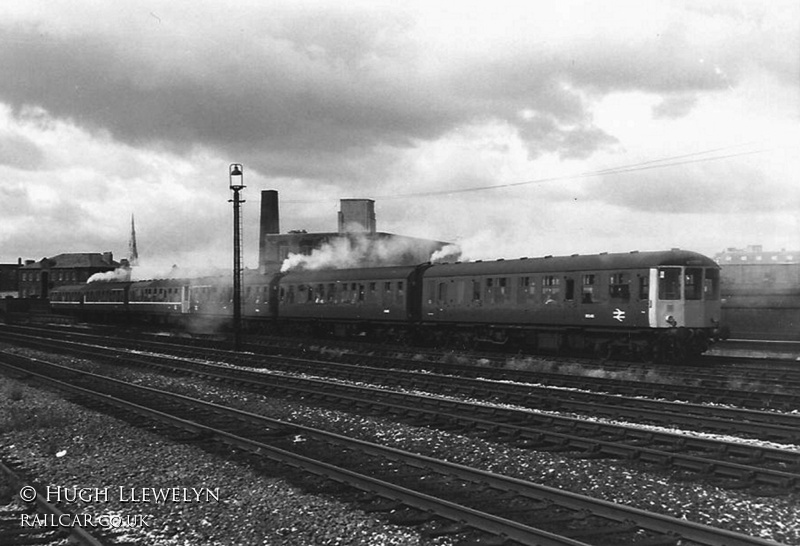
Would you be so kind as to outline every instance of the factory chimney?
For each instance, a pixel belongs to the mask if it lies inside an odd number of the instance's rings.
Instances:
[[[267,235],[280,234],[279,221],[279,211],[278,192],[275,190],[262,190],[261,195],[259,240],[259,264],[263,264],[267,258]]]

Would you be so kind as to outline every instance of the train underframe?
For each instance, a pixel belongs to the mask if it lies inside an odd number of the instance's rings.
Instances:
[[[647,362],[679,362],[699,355],[706,351],[717,338],[716,332],[706,329],[680,327],[652,329],[589,329],[567,326],[559,327],[547,325],[506,325],[390,322],[376,322],[361,320],[280,319],[243,317],[242,327],[246,332],[322,338],[346,338],[409,346],[424,346],[462,350],[485,348],[513,352],[592,355],[600,359],[614,358]],[[145,322],[153,326],[173,326],[192,332],[206,333],[210,332],[223,333],[231,330],[230,315],[190,315],[173,314],[155,317],[137,316],[109,312],[78,313],[80,319],[108,324]]]
[[[590,329],[571,327],[445,324],[433,323],[382,323],[354,320],[345,321],[283,320],[270,326],[270,330],[285,335],[300,335],[318,338],[339,338],[360,339],[401,345],[424,346],[462,350],[489,348],[511,352],[524,352],[554,354],[589,354],[601,359],[611,358],[649,362],[679,362],[699,355],[708,350],[715,340],[714,332],[710,329],[676,327],[656,329]]]
[[[545,326],[523,327],[490,325],[468,326],[451,325],[430,330],[426,334],[436,346],[459,348],[492,347],[505,347],[514,352],[518,351],[555,354],[590,354],[601,359],[613,358],[649,362],[679,362],[699,355],[708,350],[714,340],[711,330],[684,328],[611,330]]]

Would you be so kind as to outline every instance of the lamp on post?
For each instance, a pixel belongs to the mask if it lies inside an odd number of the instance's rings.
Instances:
[[[233,197],[229,202],[233,202],[233,321],[232,325],[234,334],[234,349],[237,351],[241,350],[241,299],[243,275],[241,244],[242,229],[240,212],[241,206],[240,191],[245,187],[243,183],[243,168],[241,164],[230,164],[229,171],[230,188],[233,192]]]

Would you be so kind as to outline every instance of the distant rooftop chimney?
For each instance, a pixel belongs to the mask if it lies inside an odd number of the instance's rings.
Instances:
[[[261,203],[260,218],[261,234],[280,234],[279,223],[279,211],[278,192],[275,190],[262,190],[261,195]]]
[[[340,202],[340,210],[338,218],[338,230],[339,234],[352,233],[361,233],[376,234],[376,220],[374,206],[374,200],[366,199],[342,199]]]
[[[258,238],[259,242],[259,264],[264,264],[267,259],[267,235],[280,234],[279,221],[279,205],[278,192],[275,190],[262,190],[261,194],[260,215],[260,221]]]

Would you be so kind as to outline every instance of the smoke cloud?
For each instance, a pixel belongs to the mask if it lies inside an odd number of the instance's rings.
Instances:
[[[86,283],[99,282],[117,282],[174,279],[187,279],[205,277],[214,277],[227,273],[221,269],[205,266],[184,266],[161,264],[148,264],[129,267],[121,267],[112,271],[97,273],[89,277]]]
[[[431,256],[429,261],[432,263],[436,263],[448,261],[456,261],[460,259],[462,252],[460,245],[456,244],[448,244],[441,249],[434,252]]]
[[[342,269],[361,267],[380,267],[396,265],[411,265],[420,262],[418,242],[403,238],[391,238],[375,239],[359,234],[349,234],[345,237],[337,238],[324,244],[309,255],[291,253],[284,261],[281,267],[281,272],[296,270]]]

